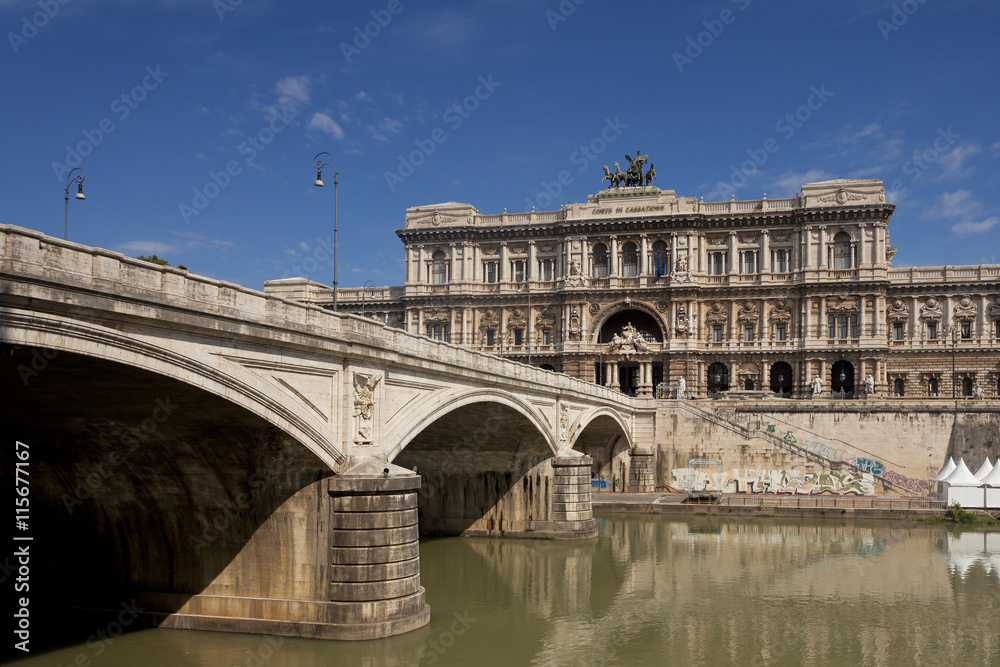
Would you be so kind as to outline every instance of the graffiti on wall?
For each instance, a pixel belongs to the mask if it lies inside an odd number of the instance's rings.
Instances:
[[[817,495],[822,494],[847,495],[875,495],[874,477],[870,474],[851,471],[840,473],[830,473],[787,469],[741,468],[718,471],[692,468],[675,468],[672,472],[672,487],[679,489],[687,489],[717,491],[725,493],[777,494]]]
[[[844,448],[831,447],[821,442],[812,440],[804,440],[800,443],[795,437],[792,431],[788,430],[783,433],[777,430],[777,425],[768,423],[766,428],[766,432],[782,439],[786,442],[799,445],[808,451],[832,461],[847,461],[858,467],[863,473],[878,477],[913,492],[923,494],[929,493],[930,483],[925,480],[909,478],[897,472],[887,469],[884,463],[865,457],[858,456]]]

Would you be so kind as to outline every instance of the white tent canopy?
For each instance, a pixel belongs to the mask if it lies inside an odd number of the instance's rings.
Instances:
[[[956,467],[955,460],[950,456],[948,460],[942,469],[931,481],[940,482],[950,475],[954,471]]]
[[[971,472],[966,465],[963,459],[960,458],[955,470],[946,478],[940,481],[951,486],[979,486],[982,484]]]
[[[1000,488],[1000,461],[998,461],[998,465],[994,467],[991,472],[983,477],[980,481],[981,484],[985,484],[990,486]]]
[[[975,474],[976,479],[982,480],[991,473],[994,467],[990,461],[989,456],[987,456],[979,469]]]

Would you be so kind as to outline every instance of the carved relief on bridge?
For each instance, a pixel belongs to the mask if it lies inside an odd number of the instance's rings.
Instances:
[[[369,446],[375,445],[375,412],[376,402],[375,391],[383,376],[374,374],[369,375],[353,372],[354,396],[353,400],[354,410],[354,445]]]

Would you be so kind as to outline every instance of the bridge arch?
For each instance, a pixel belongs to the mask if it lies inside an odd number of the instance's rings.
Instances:
[[[449,414],[465,407],[476,405],[490,405],[506,407],[524,418],[539,432],[552,454],[557,452],[554,435],[545,418],[538,409],[525,400],[509,392],[495,389],[474,389],[460,392],[445,399],[430,411],[423,414],[401,415],[394,416],[393,421],[399,420],[403,425],[390,430],[386,435],[386,443],[395,443],[387,449],[387,459],[392,462],[404,449],[408,444],[429,426]],[[415,412],[424,410],[418,403],[411,411]]]
[[[634,444],[629,423],[615,410],[606,406],[600,406],[590,409],[580,415],[571,429],[573,449],[591,457],[593,462],[591,469],[592,477],[607,484],[607,490],[614,490],[614,479],[618,480],[618,490],[623,489],[628,478]]]
[[[5,313],[4,343],[65,352],[127,365],[177,380],[204,390],[241,407],[260,417],[298,441],[332,470],[338,471],[347,459],[328,435],[330,427],[308,413],[308,407],[292,399],[285,388],[261,374],[255,374],[239,363],[226,359],[224,355],[198,349],[183,353],[99,324],[34,312],[29,316],[14,311]]]

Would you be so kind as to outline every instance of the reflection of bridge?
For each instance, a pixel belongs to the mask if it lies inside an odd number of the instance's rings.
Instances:
[[[32,517],[37,528],[75,546],[72,572],[53,554],[47,573],[58,605],[116,603],[132,596],[168,626],[339,638],[371,638],[420,627],[430,618],[419,579],[417,532],[577,539],[596,535],[590,502],[591,454],[602,458],[613,445],[632,447],[637,433],[652,435],[653,411],[610,389],[390,329],[359,317],[345,316],[9,226],[1,226],[0,335],[3,381],[12,391],[10,436],[32,445]],[[634,491],[642,489],[646,476],[632,474]],[[10,448],[4,448],[4,462],[13,468]]]

